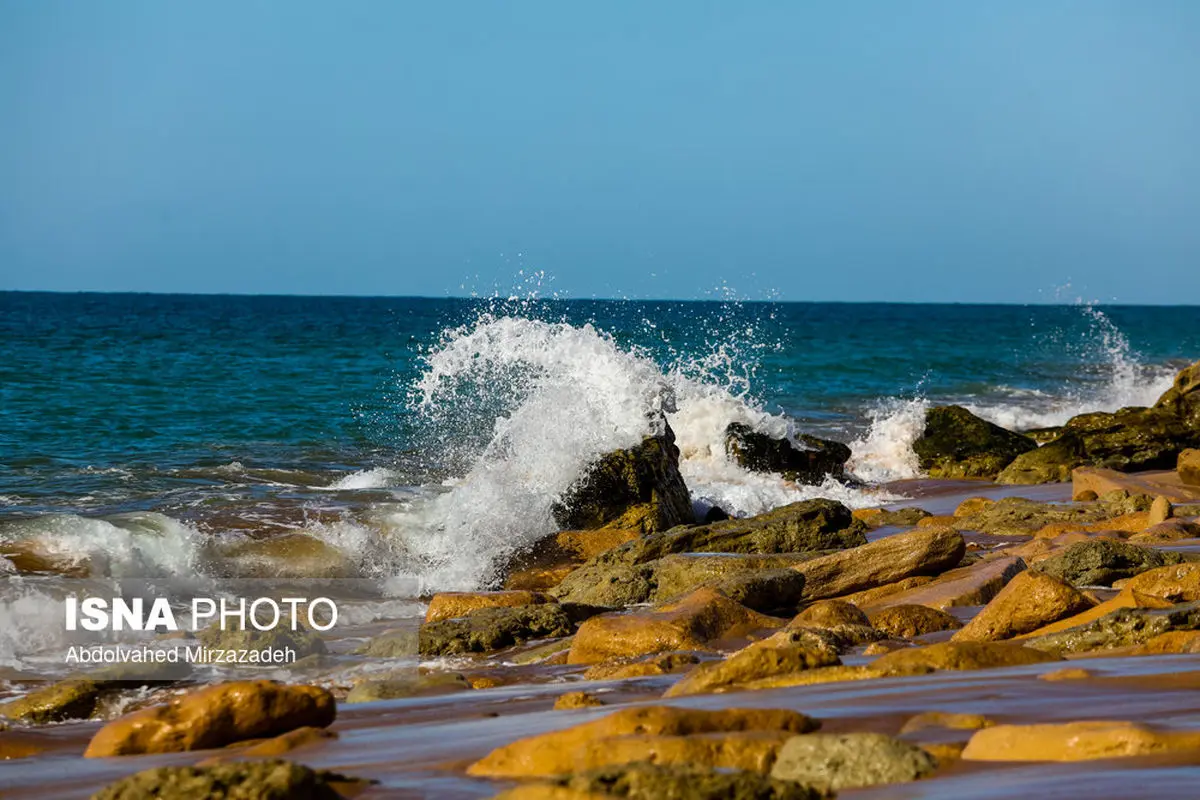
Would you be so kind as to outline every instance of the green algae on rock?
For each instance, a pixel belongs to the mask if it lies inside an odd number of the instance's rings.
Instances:
[[[1110,539],[1094,539],[1072,544],[1064,552],[1046,559],[1038,564],[1038,570],[1077,586],[1110,586],[1116,581],[1129,578],[1152,569],[1182,563],[1184,559],[1180,554],[1168,552]]]
[[[516,607],[494,607],[480,609],[460,618],[442,620],[422,625],[419,632],[419,654],[425,656],[440,656],[490,652],[537,639],[558,638],[571,635],[580,620],[602,609],[589,610],[576,605],[565,606],[551,603]]]
[[[954,479],[971,478],[993,478],[1021,454],[1037,449],[1037,444],[1034,440],[981,419],[959,405],[933,407],[927,411],[923,433],[912,445],[920,466],[930,477]]]
[[[937,767],[936,760],[918,747],[890,736],[872,732],[837,734],[813,733],[791,738],[784,744],[771,771],[772,778],[798,781],[819,789],[836,791],[844,789],[910,782],[931,774]]]
[[[348,782],[343,776],[325,771],[315,771],[302,765],[281,760],[224,763],[201,767],[183,766],[158,767],[142,771],[116,781],[92,796],[92,800],[144,800],[148,798],[169,798],[173,800],[209,800],[214,797],[229,800],[341,800],[343,796],[331,784]]]
[[[590,800],[603,797],[624,798],[628,800],[781,800],[822,800],[826,794],[794,781],[782,780],[745,770],[719,770],[690,765],[667,765],[639,762],[626,765],[598,769],[564,777],[551,784],[529,784],[498,794],[495,800]]]
[[[1168,632],[1200,629],[1200,603],[1191,603],[1167,609],[1121,608],[1105,616],[1080,626],[1023,640],[1022,644],[1027,648],[1058,655],[1107,650],[1143,644],[1153,638]]]
[[[777,473],[794,482],[813,485],[819,484],[828,476],[840,478],[845,477],[845,464],[851,457],[851,448],[842,443],[801,434],[793,438],[773,438],[742,423],[730,423],[725,432],[726,452],[741,466],[751,471]]]

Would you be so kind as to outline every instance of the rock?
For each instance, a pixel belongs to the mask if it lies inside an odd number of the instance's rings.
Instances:
[[[386,678],[365,680],[356,682],[344,701],[348,704],[353,704],[420,696],[434,695],[466,690],[471,688],[466,678],[459,673],[443,672],[419,673],[412,669],[409,674],[393,675]]]
[[[702,664],[689,672],[666,692],[665,697],[673,697],[704,693],[719,693],[755,680],[840,664],[838,657],[828,650],[791,643],[790,637],[779,638],[774,637],[752,644],[732,654],[724,660]]]
[[[929,584],[936,579],[931,576],[915,576],[846,595],[837,598],[853,604],[862,609],[869,609],[884,604],[886,599],[903,592]]]
[[[1102,603],[1077,614],[1046,625],[1028,634],[1027,639],[1066,630],[1093,622],[1121,608],[1171,608],[1173,603],[1125,587],[1114,597]]]
[[[4,726],[0,726],[0,761],[28,758],[42,754],[46,749],[46,743],[44,739],[22,731],[8,731]]]
[[[711,641],[728,638],[758,630],[780,627],[784,621],[757,613],[711,589],[701,589],[675,603],[652,610],[600,615],[587,620],[579,627],[568,657],[568,664],[590,664],[617,658],[624,658],[669,650],[689,650],[704,649]]]
[[[891,639],[886,639],[867,645],[862,652],[863,656],[871,657],[880,655],[913,646],[910,642]]]
[[[512,778],[563,775],[615,762],[606,760],[605,749],[633,736],[642,737],[628,761],[646,760],[648,747],[654,738],[696,738],[706,734],[733,734],[737,733],[790,734],[808,733],[819,726],[815,720],[797,712],[771,709],[726,709],[714,711],[657,706],[637,706],[623,709],[573,727],[526,738],[496,749],[467,768],[467,774],[480,777]],[[683,748],[698,750],[704,744],[698,741],[695,748]],[[709,766],[732,766],[727,764],[712,764]],[[719,745],[720,737],[713,737]]]
[[[794,626],[824,628],[836,628],[849,625],[870,626],[870,622],[866,614],[853,604],[842,600],[833,599],[814,602],[794,617],[790,625]]]
[[[591,529],[611,525],[623,529],[638,528],[647,533],[666,530],[677,525],[694,522],[694,517],[689,493],[678,468],[679,451],[675,444],[675,434],[664,421],[662,434],[646,437],[639,446],[607,454],[589,468],[586,474],[572,486],[552,508],[554,519],[563,529]]]
[[[1196,362],[1180,371],[1177,375],[1172,387],[1165,392],[1155,404],[1155,408],[1175,415],[1194,428],[1200,428],[1200,362]]]
[[[510,591],[478,592],[448,592],[435,594],[430,600],[424,622],[429,623],[463,617],[474,611],[484,608],[503,607],[509,608],[553,602],[553,598],[540,592],[512,590]]]
[[[730,687],[729,691],[752,691],[864,680],[929,674],[935,670],[922,666],[907,666],[890,669],[880,669],[872,665],[863,665],[847,666],[843,665],[826,667],[758,679],[735,687]]]
[[[1146,571],[1129,579],[1124,588],[1175,602],[1192,602],[1200,600],[1200,563],[1191,562],[1172,565]]]
[[[599,529],[579,531],[561,531],[544,537],[527,550],[516,555],[504,569],[504,588],[510,590],[544,591],[554,589],[566,576],[589,560],[620,545],[641,537],[643,531],[607,527]]]
[[[1000,556],[963,567],[947,571],[937,578],[925,584],[903,591],[889,594],[871,603],[865,603],[871,610],[900,605],[921,605],[940,610],[956,607],[984,605],[992,600],[1009,581],[1027,568],[1024,560],[1015,556]]]
[[[1189,486],[1181,480],[1176,470],[1148,471],[1133,473],[1119,472],[1115,470],[1092,467],[1076,467],[1071,474],[1074,500],[1079,501],[1105,496],[1117,491],[1126,492],[1129,496],[1142,495],[1152,498],[1161,495],[1173,503],[1187,503],[1200,498],[1200,489]]]
[[[93,716],[108,697],[120,691],[152,686],[162,686],[187,678],[192,671],[189,665],[164,663],[159,665],[127,664],[110,665],[93,671],[86,676],[66,679],[32,691],[26,695],[0,704],[0,717],[36,724],[44,724],[72,719],[87,719]]]
[[[961,628],[962,624],[955,617],[941,610],[922,605],[902,604],[881,609],[871,614],[870,622],[876,629],[889,636],[902,639],[910,639],[931,633]]]
[[[1149,570],[1182,562],[1180,554],[1165,552],[1109,539],[1093,539],[1072,545],[1064,552],[1041,561],[1038,566],[1044,573],[1078,586],[1111,586],[1114,581],[1130,577]]]
[[[1177,460],[1176,470],[1180,480],[1187,485],[1200,487],[1200,449],[1187,449],[1181,452]]]
[[[989,642],[957,642],[953,641],[895,651],[879,657],[871,666],[880,671],[909,670],[915,668],[962,671],[1032,664],[1061,660],[1056,655],[1009,643]]]
[[[848,445],[805,435],[777,440],[742,423],[730,423],[725,432],[726,452],[742,467],[757,472],[780,473],[785,479],[804,484],[818,485],[827,477],[841,478],[845,476],[844,466],[852,454]]]
[[[240,578],[284,579],[297,578],[313,578],[328,579],[349,578],[355,575],[354,566],[346,556],[336,548],[314,537],[300,533],[285,533],[264,538],[240,541],[222,553],[223,562],[233,565],[235,575]]]
[[[1186,631],[1172,631],[1153,637],[1130,651],[1130,655],[1184,654],[1200,652],[1200,630],[1190,630]]]
[[[960,406],[939,406],[927,410],[924,432],[911,446],[918,457],[920,468],[933,478],[993,478],[1019,455],[1037,449],[1036,441],[981,419]]]
[[[220,747],[243,740],[272,737],[303,726],[326,727],[332,723],[337,712],[332,694],[322,688],[305,685],[284,685],[269,680],[230,682],[207,687],[173,700],[166,705],[147,708],[124,716],[105,725],[93,737],[84,754],[88,758],[153,753],[176,752]]]
[[[588,668],[584,674],[584,680],[610,680],[671,674],[686,672],[700,662],[700,658],[693,652],[666,652],[636,659],[622,659],[594,665]]]
[[[1173,509],[1171,503],[1166,497],[1160,495],[1155,498],[1150,509],[1150,514],[1148,522],[1150,526],[1156,525],[1164,522],[1172,516]]]
[[[649,763],[633,763],[579,773],[550,784],[525,784],[496,796],[495,800],[602,800],[606,798],[622,798],[634,800],[822,800],[824,794],[797,783],[778,780],[744,770],[737,771],[715,770],[684,764],[667,766]]]
[[[326,645],[318,633],[300,625],[295,630],[291,630],[289,623],[285,620],[276,627],[263,632],[253,628],[243,630],[230,628],[225,630],[216,625],[210,626],[197,632],[197,637],[201,644],[213,650],[251,650],[264,651],[280,649],[290,649],[295,651],[297,659],[313,655],[321,655],[327,653]]]
[[[1193,523],[1182,519],[1168,519],[1167,521],[1150,526],[1140,533],[1130,536],[1127,541],[1131,543],[1152,545],[1158,543],[1165,543],[1178,541],[1183,539],[1200,538],[1200,524]]]
[[[506,654],[505,661],[521,666],[535,664],[565,664],[566,655],[573,641],[573,637],[566,637],[530,647],[519,652]]]
[[[953,641],[996,641],[1031,632],[1045,625],[1073,615],[1092,607],[1096,604],[1073,587],[1059,579],[1035,570],[1026,570],[1012,579],[987,606],[982,609],[968,624],[954,634]]]
[[[572,609],[556,604],[538,604],[529,606],[484,608],[457,619],[447,619],[421,626],[419,633],[419,653],[424,656],[440,656],[490,652],[537,639],[557,638],[571,635],[575,629],[576,619],[569,613]]]
[[[871,528],[890,527],[913,527],[917,525],[923,520],[931,516],[930,512],[914,507],[906,507],[894,510],[890,510],[879,508],[859,509],[852,512],[854,518],[863,522]]]
[[[170,798],[174,800],[208,800],[212,798],[227,798],[233,800],[340,800],[341,796],[333,784],[346,781],[341,776],[281,760],[226,763],[203,767],[173,766],[152,768],[121,779],[92,796],[92,800],[144,800],[148,798]]]
[[[802,782],[823,790],[839,791],[843,789],[909,782],[930,775],[938,764],[928,753],[910,744],[880,733],[859,733],[825,734],[816,733],[790,738],[782,748],[771,771],[772,778]]]
[[[750,573],[737,574],[711,584],[713,589],[746,607],[772,616],[786,616],[792,614],[800,604],[805,584],[804,575],[793,569],[779,568]]]
[[[1057,437],[1037,450],[1022,454],[1000,474],[998,480],[1003,483],[1033,483],[1067,479],[1072,469],[1081,466],[1094,466],[1125,472],[1174,468],[1182,450],[1200,445],[1200,426],[1196,410],[1195,369],[1194,365],[1177,375],[1177,383],[1160,398],[1153,408],[1124,408],[1112,413],[1098,412],[1076,416],[1063,425]]]
[[[1135,501],[1127,499],[1089,505],[1068,505],[1052,503],[1045,503],[1018,497],[1006,497],[981,507],[973,513],[956,517],[952,526],[961,531],[968,530],[1000,536],[1032,535],[1054,523],[1062,523],[1073,527],[1068,529],[1082,529],[1092,523],[1097,523],[1127,512],[1137,510]]]
[[[265,758],[277,758],[288,753],[317,744],[326,743],[339,738],[337,733],[324,729],[312,727],[301,727],[284,734],[250,744],[236,751],[236,758],[256,757]],[[218,756],[217,760],[209,759],[201,762],[196,766],[205,766],[225,760]]]
[[[986,509],[996,502],[993,498],[985,497],[972,497],[962,501],[955,509],[953,516],[958,517],[972,516]]]
[[[605,704],[602,699],[593,694],[582,691],[572,691],[564,694],[558,697],[553,705],[554,710],[563,710],[604,706]]]
[[[1052,681],[1079,680],[1093,677],[1093,673],[1087,669],[1075,667],[1073,668],[1066,668],[1044,673],[1039,676],[1039,680]]]
[[[805,595],[811,599],[829,598],[879,586],[916,575],[933,575],[957,565],[965,554],[965,542],[957,531],[946,528],[929,528],[892,536],[848,550],[803,562],[794,568],[806,577]]]
[[[1139,645],[1161,634],[1179,630],[1195,630],[1200,628],[1200,608],[1195,603],[1161,610],[1134,608],[1121,608],[1095,621],[1059,632],[1028,638],[1023,643],[1029,648],[1054,654],[1064,654],[1115,649]]]
[[[907,734],[932,728],[942,728],[956,730],[977,730],[993,726],[995,722],[987,717],[977,714],[930,711],[915,715],[907,720],[901,728],[900,733]]]
[[[375,637],[355,650],[355,654],[381,658],[415,658],[419,651],[419,633],[417,629],[408,628],[387,631]]]
[[[963,760],[984,761],[1077,761],[1200,750],[1200,732],[1163,730],[1129,721],[1086,721],[1054,724],[1018,725],[1000,725],[979,731],[972,736],[962,754]]]

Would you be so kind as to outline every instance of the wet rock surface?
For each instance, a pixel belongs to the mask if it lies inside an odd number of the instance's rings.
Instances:
[[[946,528],[927,528],[886,538],[854,548],[803,562],[794,568],[806,577],[805,595],[812,599],[830,598],[876,587],[917,575],[934,575],[959,564],[965,552],[965,543],[959,532]]]
[[[1012,432],[979,418],[960,406],[940,406],[927,410],[923,433],[912,445],[922,469],[934,478],[993,478],[1020,455],[1036,449],[1038,444],[1028,437]]]
[[[919,748],[895,738],[878,733],[858,733],[834,734],[815,733],[789,739],[779,753],[770,775],[775,778],[797,781],[825,790],[838,790],[888,784],[907,783],[929,775],[936,769],[937,763],[933,757]]]
[[[826,477],[845,478],[845,465],[851,455],[851,448],[842,443],[805,435],[788,438],[773,438],[741,423],[731,423],[725,431],[726,451],[738,464],[752,471],[778,473],[788,480],[804,484],[820,484]]]
[[[178,766],[149,769],[119,780],[94,795],[92,800],[145,800],[150,797],[174,800],[210,800],[217,797],[226,800],[340,800],[344,797],[333,787],[338,783],[345,783],[347,779],[332,773],[314,770],[291,762],[277,760],[221,764],[205,767]]]
[[[1109,539],[1096,539],[1072,545],[1064,552],[1040,562],[1037,568],[1045,573],[1077,586],[1110,586],[1115,582],[1156,568],[1180,563],[1183,559],[1181,555]]]
[[[632,800],[803,800],[822,800],[824,793],[792,781],[784,781],[743,770],[736,771],[708,769],[692,765],[663,765],[647,763],[635,763],[585,772],[562,779],[553,784],[531,784],[507,791],[497,796],[497,800],[593,800],[610,797]]]
[[[954,634],[953,641],[991,641],[1007,639],[1036,630],[1045,625],[1082,612],[1095,605],[1093,601],[1066,582],[1037,570],[1026,570],[1012,579],[972,620]]]
[[[544,603],[527,606],[483,608],[469,613],[465,617],[442,620],[421,626],[419,633],[419,653],[424,656],[440,656],[490,652],[537,639],[557,638],[571,635],[581,620],[606,609],[594,608],[571,604]]]

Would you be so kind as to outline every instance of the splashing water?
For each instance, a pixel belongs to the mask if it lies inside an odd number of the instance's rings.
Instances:
[[[870,425],[862,437],[851,443],[852,456],[846,467],[858,478],[871,482],[884,482],[918,477],[920,473],[918,459],[911,446],[924,431],[925,416],[930,404],[923,397],[909,400],[894,399],[886,402],[869,412]]]

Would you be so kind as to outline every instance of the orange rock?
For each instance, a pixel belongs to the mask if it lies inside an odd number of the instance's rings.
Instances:
[[[1025,725],[1001,725],[981,730],[973,735],[962,754],[964,760],[989,761],[1076,761],[1185,751],[1192,752],[1200,751],[1200,732],[1163,730],[1128,721],[1087,721],[1061,724]]]
[[[266,680],[230,682],[207,687],[176,699],[166,705],[147,708],[124,716],[105,725],[94,735],[85,752],[85,757],[101,757],[138,754],[176,752],[219,747],[238,741],[276,736],[303,726],[326,727],[334,721],[337,710],[332,695],[323,688],[306,685],[286,685]]]
[[[881,606],[886,598],[896,594],[926,585],[935,580],[934,576],[915,576],[836,598],[853,604],[862,609],[866,609]]]
[[[1147,571],[1133,577],[1126,582],[1125,587],[1143,593],[1175,602],[1193,602],[1200,599],[1200,562],[1186,562],[1178,565],[1171,565]]]
[[[1017,638],[1032,638],[1065,630],[1095,621],[1121,608],[1169,608],[1171,603],[1126,587],[1114,597],[1081,613],[1051,623]]]
[[[955,510],[953,516],[956,518],[970,516],[979,512],[994,504],[995,500],[985,497],[971,497],[961,502]]]
[[[1061,657],[1006,642],[957,642],[953,641],[895,651],[877,658],[870,666],[883,671],[922,668],[950,670],[970,670],[1061,661]]]
[[[597,664],[588,668],[584,675],[585,680],[610,680],[680,673],[691,669],[701,661],[695,653],[687,652],[665,652],[637,659],[623,659]]]
[[[575,636],[568,658],[568,664],[590,664],[618,658],[625,658],[669,650],[701,650],[714,640],[743,636],[752,632],[781,627],[785,621],[754,612],[711,588],[702,588],[676,602],[657,609],[595,616],[581,624]]]
[[[514,607],[554,602],[553,598],[539,592],[512,590],[488,592],[449,592],[435,594],[430,601],[425,618],[426,624],[442,620],[463,617],[476,610],[495,607]]]
[[[887,537],[870,543],[800,563],[793,568],[805,575],[804,595],[810,599],[830,598],[880,586],[916,575],[937,574],[959,563],[965,552],[965,541],[957,531],[944,527],[923,528]]]
[[[538,541],[529,552],[514,560],[506,571],[504,589],[544,591],[558,585],[568,574],[595,556],[641,536],[641,531],[610,526],[591,530],[570,530],[557,532]]]
[[[1161,634],[1132,649],[1129,655],[1183,654],[1188,653],[1200,653],[1200,631],[1172,631]]]
[[[839,658],[831,651],[793,642],[792,633],[785,631],[760,642],[756,642],[732,654],[724,660],[702,664],[689,672],[665,693],[665,698],[704,693],[718,693],[733,689],[738,685],[761,679],[841,664]]]
[[[32,757],[45,751],[46,747],[44,739],[19,731],[9,731],[0,729],[0,761]]]
[[[957,730],[976,730],[993,726],[996,722],[982,715],[936,711],[930,711],[917,714],[907,720],[900,730],[901,734],[910,733],[930,728],[943,728]]]
[[[1047,681],[1059,681],[1087,679],[1093,677],[1093,673],[1087,669],[1076,667],[1066,668],[1044,673],[1039,676],[1039,679]]]
[[[1033,631],[1047,624],[1081,612],[1096,605],[1074,587],[1052,576],[1033,570],[1026,570],[1012,579],[972,620],[952,637],[954,641],[997,641]]]
[[[953,526],[957,522],[956,515],[934,515],[920,519],[917,524],[918,528]]]
[[[741,768],[748,761],[756,763],[792,735],[810,732],[819,726],[816,721],[798,712],[774,709],[729,709],[710,711],[659,706],[627,708],[571,728],[522,739],[497,749],[467,768],[469,775],[503,778],[532,777],[568,774],[603,765],[646,760],[649,753],[655,753],[654,761],[681,759],[720,767]],[[702,735],[724,734],[701,740]],[[751,734],[737,737],[729,734]]]
[[[1019,557],[1000,556],[946,572],[935,580],[917,588],[887,596],[871,609],[908,604],[923,605],[942,610],[953,607],[983,605],[990,601],[1015,576],[1026,569],[1026,563]]]
[[[912,604],[906,604],[886,607],[871,614],[870,621],[875,628],[889,636],[904,639],[909,639],[930,633],[961,628],[962,624],[956,618],[944,611],[927,606]]]
[[[846,625],[858,625],[869,626],[870,622],[866,614],[853,604],[843,600],[831,599],[816,602],[807,607],[794,617],[788,627],[801,627],[834,628]]]
[[[605,706],[604,701],[595,695],[587,692],[579,691],[569,692],[558,697],[553,706],[554,710],[564,710]]]

